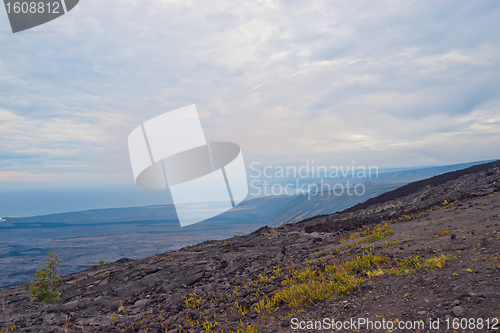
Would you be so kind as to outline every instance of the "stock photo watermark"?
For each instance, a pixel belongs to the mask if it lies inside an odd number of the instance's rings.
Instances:
[[[307,161],[302,165],[298,166],[264,166],[259,162],[253,162],[250,166],[250,173],[249,178],[252,179],[249,184],[251,196],[258,196],[305,195],[310,199],[315,196],[330,195],[340,196],[344,195],[353,196],[363,196],[366,192],[366,186],[363,182],[369,179],[378,178],[379,170],[377,166],[365,166],[353,164],[347,167],[331,165],[330,166],[320,165],[315,165],[314,161]],[[342,183],[338,180],[344,180]]]
[[[145,122],[133,130],[128,139],[129,154],[133,174],[136,184],[140,187],[153,190],[169,190],[181,227],[200,222],[221,214],[233,208],[243,201],[248,196],[248,185],[246,171],[242,153],[240,147],[236,144],[228,142],[207,142],[195,104],[167,112]],[[193,204],[198,204],[195,210]]]
[[[44,24],[57,18],[71,11],[79,2],[79,0],[46,0],[26,1],[4,0],[5,9],[6,9],[13,34],[14,33],[30,29],[37,26]]]

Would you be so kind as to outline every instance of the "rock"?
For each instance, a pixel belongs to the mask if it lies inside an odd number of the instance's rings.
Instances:
[[[172,305],[167,303],[163,303],[160,305],[160,309],[161,309],[165,312],[169,312],[172,306],[170,306]]]
[[[102,332],[107,333],[117,333],[121,331],[115,328],[110,326],[111,327],[107,327],[102,330]]]
[[[374,289],[374,283],[370,280],[366,280],[368,281],[363,282],[360,286],[362,290],[369,290]]]
[[[99,284],[97,285],[102,286],[106,285],[109,281],[108,277],[107,277],[100,282],[99,283]]]
[[[329,225],[325,224],[316,224],[314,225],[310,225],[305,227],[304,231],[309,234],[309,233],[316,232],[323,232],[327,233],[332,231],[332,229]]]
[[[189,317],[195,320],[197,320],[199,317],[199,311],[193,310],[188,310]]]
[[[131,328],[127,328],[124,333],[135,333],[135,331]]]
[[[452,314],[453,314],[457,317],[462,317],[464,315],[465,311],[465,309],[460,306],[456,306],[452,308]]]
[[[186,277],[185,276],[184,283],[187,286],[189,286],[197,282],[204,276],[204,272],[202,270],[202,272]]]
[[[148,329],[148,333],[162,333],[162,329],[158,326],[151,326],[149,330]]]
[[[247,299],[243,299],[239,301],[239,304],[243,307],[249,308],[250,306],[251,305],[249,300]]]
[[[323,239],[321,238],[314,238],[313,240],[313,244],[317,244],[323,241]]]
[[[183,310],[185,306],[183,303],[178,303],[175,308],[176,312],[179,312]]]
[[[235,315],[229,315],[226,317],[229,322],[232,322],[237,321],[242,317]]]
[[[455,233],[454,235],[453,233],[451,236],[451,239],[455,239],[456,237]]]
[[[173,282],[163,287],[162,290],[164,292],[169,292],[181,287],[181,283],[177,282]]]
[[[143,300],[138,300],[138,301],[134,303],[133,307],[142,308],[146,307],[150,302],[150,300],[146,299],[141,299]]]
[[[234,273],[236,271],[241,267],[243,263],[239,261],[234,261],[229,267],[227,273],[230,274]]]
[[[269,285],[265,287],[261,290],[266,293],[270,293],[276,289],[276,286],[274,285]]]

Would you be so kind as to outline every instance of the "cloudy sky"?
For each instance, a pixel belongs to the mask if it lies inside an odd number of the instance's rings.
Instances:
[[[5,190],[50,186],[78,188],[96,184],[111,186],[133,185],[127,147],[127,135],[141,123],[162,113],[196,103],[208,141],[233,141],[241,146],[247,164],[257,161],[263,164],[302,164],[309,160],[328,165],[376,165],[382,168],[439,165],[500,158],[500,3],[496,1],[321,1],[271,0],[249,1],[131,0],[82,0],[71,12],[49,23],[24,32],[12,34],[6,12],[0,8],[0,186]]]

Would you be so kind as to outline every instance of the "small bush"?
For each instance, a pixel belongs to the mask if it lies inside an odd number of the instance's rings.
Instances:
[[[441,254],[441,256],[433,258],[428,259],[425,263],[428,268],[433,269],[442,269],[446,264],[449,259],[450,261],[450,258],[443,254]]]
[[[451,229],[444,229],[444,230],[439,233],[439,234],[435,236],[436,238],[442,236],[440,237],[444,236],[450,232],[451,232]]]
[[[62,279],[60,276],[56,266],[63,260],[58,258],[56,251],[52,247],[52,251],[48,256],[48,261],[44,262],[45,267],[37,270],[34,274],[39,280],[30,282],[30,287],[31,287],[29,291],[33,299],[43,302],[48,303],[57,303],[59,299],[60,294],[56,288],[58,284]]]
[[[360,234],[356,232],[353,233],[348,236],[341,239],[340,240],[339,242],[342,243],[347,241],[350,240],[360,237]]]
[[[198,310],[200,305],[201,299],[202,298],[195,293],[191,293],[186,299],[185,303],[187,308],[193,310]]]
[[[372,228],[368,227],[365,228],[364,233],[364,238],[357,242],[357,244],[369,243],[374,242],[381,239],[394,233],[394,230],[390,228],[387,222],[386,221],[383,225],[379,224]]]

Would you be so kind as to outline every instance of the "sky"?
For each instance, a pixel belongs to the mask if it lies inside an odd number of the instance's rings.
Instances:
[[[127,136],[140,124],[162,113],[195,103],[208,141],[235,142],[241,147],[246,165],[257,162],[267,165],[302,165],[311,160],[318,165],[374,165],[384,168],[430,166],[500,158],[500,3],[496,1],[459,2],[455,1],[270,1],[82,0],[71,12],[55,20],[24,32],[12,34],[6,12],[0,7],[0,216],[69,210],[60,201],[46,197],[50,191],[86,203],[70,208],[154,204],[164,203],[165,195],[135,188],[128,155]],[[127,200],[107,199],[112,195],[127,196]],[[31,211],[25,207],[35,204],[41,209]]]

